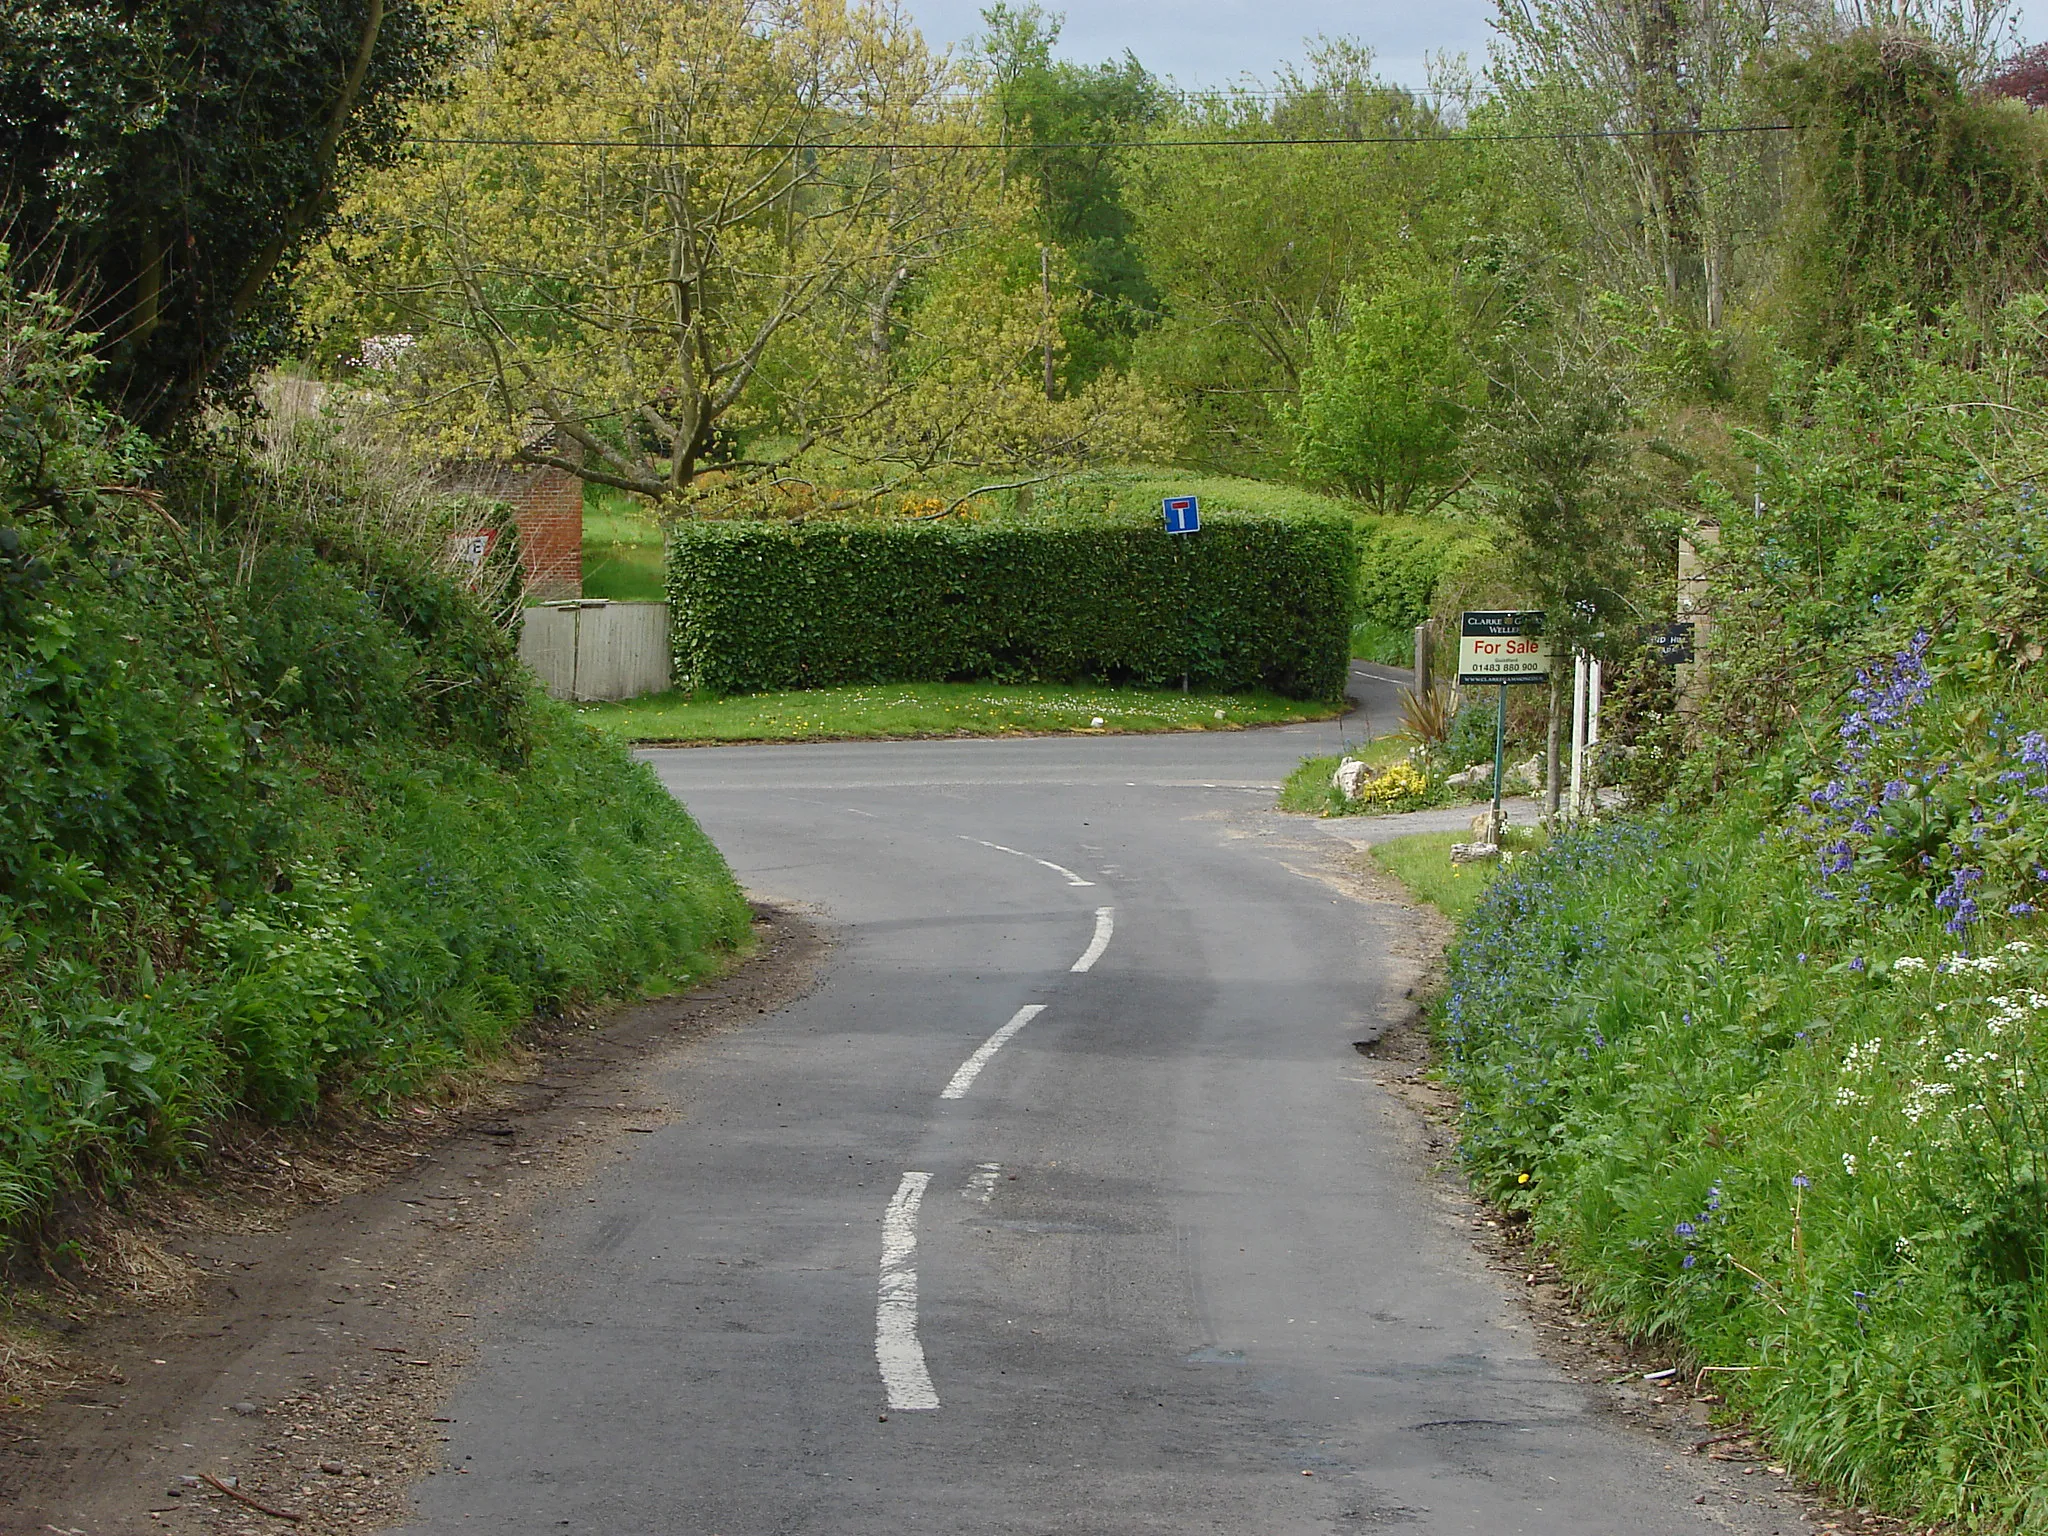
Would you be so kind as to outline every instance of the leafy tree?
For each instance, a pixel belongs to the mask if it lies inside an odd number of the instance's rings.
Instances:
[[[425,92],[444,53],[444,35],[425,0],[295,0],[286,6],[242,0],[143,0],[117,7],[73,5],[57,0],[11,0],[0,12],[0,143],[20,279],[78,296],[84,327],[103,334],[100,387],[132,420],[154,429],[181,420],[213,392],[233,392],[292,340],[287,277],[331,216],[336,195],[359,171],[400,157],[405,104]]]
[[[1214,143],[1152,152],[1134,170],[1131,193],[1146,270],[1161,294],[1161,319],[1136,342],[1136,367],[1153,388],[1178,400],[1187,415],[1195,457],[1205,465],[1253,473],[1285,473],[1289,460],[1283,413],[1298,392],[1310,353],[1311,321],[1334,321],[1347,283],[1371,280],[1380,267],[1455,261],[1484,193],[1468,151],[1450,144],[1368,142],[1387,139],[1449,140],[1452,127],[1420,97],[1374,78],[1368,51],[1331,41],[1311,52],[1309,73],[1287,72],[1271,98],[1241,90],[1189,100],[1160,134]],[[1328,137],[1359,144],[1258,146],[1262,140]]]
[[[1508,155],[1518,176],[1570,212],[1575,235],[1598,281],[1625,292],[1657,287],[1668,303],[1716,328],[1771,275],[1770,239],[1782,210],[1784,156],[1775,136],[1742,131],[1775,117],[1757,88],[1758,63],[1824,17],[1818,5],[1767,0],[1497,0],[1498,47],[1489,71],[1503,127],[1564,136],[1530,142]]]
[[[1597,337],[1568,329],[1511,357],[1493,379],[1488,408],[1472,434],[1472,451],[1490,481],[1485,507],[1513,584],[1546,613],[1546,630],[1553,648],[1548,737],[1548,802],[1553,813],[1558,805],[1561,662],[1577,648],[1621,656],[1633,649],[1633,633],[1656,599],[1644,600],[1643,589],[1675,568],[1674,533],[1639,462],[1635,411]]]
[[[1072,387],[1128,360],[1132,338],[1156,311],[1158,298],[1135,240],[1135,221],[1125,194],[1125,170],[1118,144],[1139,137],[1168,114],[1168,93],[1128,51],[1122,60],[1084,67],[1051,58],[1061,21],[1031,4],[984,9],[987,110],[995,119],[1000,142],[1015,146],[1007,155],[1006,174],[1028,179],[1039,189],[1043,237],[1064,249],[1086,300],[1064,331],[1068,353],[1063,375]]]
[[[1473,402],[1479,375],[1464,342],[1465,318],[1448,282],[1438,276],[1392,275],[1375,290],[1361,284],[1347,286],[1341,321],[1311,318],[1309,359],[1303,372],[1299,404],[1287,416],[1295,438],[1294,465],[1309,481],[1359,495],[1381,511],[1402,512],[1423,497],[1433,505],[1464,480],[1460,434]]]
[[[962,279],[955,253],[1015,226],[991,156],[971,150],[978,128],[954,98],[955,77],[893,13],[753,0],[513,0],[488,16],[450,98],[421,111],[422,157],[365,187],[327,274],[328,315],[346,331],[412,335],[390,390],[438,453],[500,454],[680,506],[713,487],[726,496],[784,480],[814,448],[882,469],[889,480],[955,457],[986,464],[996,441],[1052,447],[1072,436],[1064,425],[1022,417],[1016,377],[1054,337],[1061,315],[1039,292],[1038,266],[982,269],[971,313],[982,329],[927,322],[920,309]]]
[[[1924,38],[1864,30],[1789,63],[1782,75],[1800,133],[1800,195],[1786,233],[1788,280],[1783,298],[1795,335],[1809,354],[1831,362],[1860,348],[1865,318],[1900,308],[1919,323],[1931,322],[1947,303],[1962,301],[1982,320],[2048,275],[2040,235],[2048,220],[2048,131],[2021,102],[1968,91],[1969,55]]]

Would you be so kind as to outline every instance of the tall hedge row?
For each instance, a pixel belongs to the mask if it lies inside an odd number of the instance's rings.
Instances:
[[[1169,537],[1156,518],[1124,513],[968,524],[703,522],[672,527],[667,556],[677,683],[716,694],[880,682],[964,680],[1189,684],[1211,689],[1262,686],[1296,697],[1336,697],[1345,683],[1359,553],[1357,532],[1346,519],[1205,511],[1201,533]]]
[[[1444,573],[1485,549],[1484,536],[1470,526],[1432,518],[1383,516],[1362,519],[1360,576],[1358,590],[1359,616],[1397,630],[1406,630],[1430,617],[1433,596]]]

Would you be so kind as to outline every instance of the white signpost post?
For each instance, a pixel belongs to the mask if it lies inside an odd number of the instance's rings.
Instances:
[[[1461,686],[1491,684],[1500,686],[1493,774],[1492,841],[1498,842],[1503,828],[1502,797],[1507,686],[1547,682],[1551,663],[1550,649],[1542,634],[1544,615],[1541,611],[1467,611],[1461,615],[1458,679]]]

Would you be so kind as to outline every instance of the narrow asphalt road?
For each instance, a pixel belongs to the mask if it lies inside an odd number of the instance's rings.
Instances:
[[[681,1112],[559,1205],[483,1332],[482,1356],[451,1406],[450,1473],[423,1482],[414,1533],[812,1533],[1326,1533],[1394,1525],[1419,1532],[1642,1533],[1790,1529],[1790,1517],[1695,1504],[1667,1446],[1619,1429],[1533,1349],[1529,1332],[1437,1193],[1351,1041],[1398,1003],[1406,935],[1398,908],[1352,900],[1326,874],[1345,846],[1270,810],[1274,785],[1304,754],[1335,748],[1337,725],[1230,734],[649,751],[755,895],[810,910],[835,941],[819,987],[793,1006],[707,1040],[660,1090]]]

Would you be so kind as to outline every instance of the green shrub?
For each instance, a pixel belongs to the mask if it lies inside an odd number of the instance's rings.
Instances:
[[[670,532],[669,566],[677,680],[716,693],[898,681],[1105,682],[1226,689],[1261,685],[1294,697],[1327,698],[1340,694],[1347,671],[1358,541],[1347,518],[1241,512],[1205,506],[1202,532],[1177,538],[1161,531],[1156,505],[1144,514],[1113,505],[1094,513],[1048,510],[1032,519],[967,523],[681,523]]]
[[[1093,472],[1072,476],[1038,497],[1037,506],[1048,512],[1157,518],[1164,497],[1193,494],[1200,499],[1205,519],[1215,511],[1354,520],[1361,533],[1353,655],[1391,665],[1406,665],[1412,658],[1412,630],[1432,614],[1432,598],[1446,574],[1480,560],[1490,549],[1483,531],[1443,517],[1362,513],[1357,502],[1281,483],[1147,469]]]
[[[405,528],[380,524],[374,495],[344,474],[196,452],[170,462],[84,398],[95,365],[58,304],[9,289],[0,271],[0,344],[13,371],[0,380],[0,1236],[16,1235],[68,1189],[108,1186],[195,1154],[222,1116],[303,1117],[326,1095],[373,1101],[425,1087],[541,1008],[667,985],[713,965],[747,934],[746,908],[717,851],[644,766],[529,687],[489,600],[433,567],[452,513]]]
[[[1280,410],[1294,440],[1294,466],[1307,480],[1357,493],[1378,510],[1401,513],[1417,503],[1432,506],[1465,477],[1461,433],[1480,392],[1480,374],[1463,339],[1468,325],[1449,278],[1440,272],[1414,273],[1396,270],[1379,273],[1377,283],[1346,283],[1337,324],[1317,313],[1308,321],[1308,353],[1298,399]]]
[[[1469,526],[1425,517],[1369,517],[1360,518],[1359,617],[1403,634],[1411,634],[1414,627],[1430,617],[1433,599],[1444,573],[1484,551],[1485,538]]]

